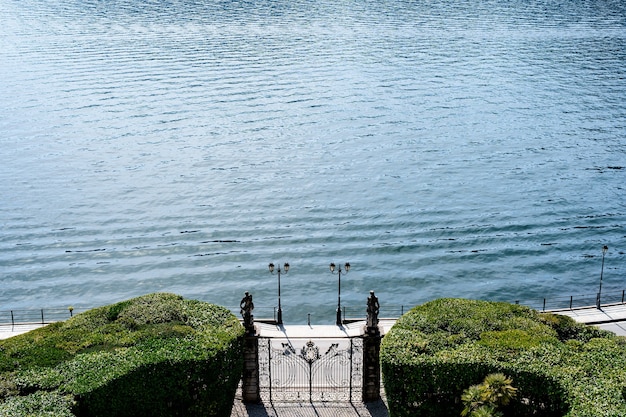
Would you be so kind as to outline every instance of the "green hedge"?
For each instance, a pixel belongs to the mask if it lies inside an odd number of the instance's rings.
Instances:
[[[40,416],[66,417],[101,416],[229,416],[243,366],[243,328],[236,317],[225,308],[202,302],[184,299],[174,294],[156,293],[88,311],[65,322],[56,323],[0,342],[0,415],[9,417]]]
[[[500,372],[513,378],[513,385],[519,390],[516,399],[503,410],[505,416],[590,417],[626,417],[626,339],[595,328],[577,323],[569,317],[541,313],[526,307],[513,304],[456,299],[441,299],[416,307],[399,319],[382,341],[381,360],[384,384],[391,416],[459,416],[463,408],[460,398],[465,389],[481,382],[489,373]]]

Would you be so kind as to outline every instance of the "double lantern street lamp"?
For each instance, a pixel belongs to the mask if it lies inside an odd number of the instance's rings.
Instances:
[[[277,322],[278,326],[283,324],[282,316],[281,299],[281,285],[280,283],[281,269],[279,264],[277,271],[278,279],[278,299]],[[275,266],[271,262],[268,266],[270,274],[273,274]],[[286,274],[289,270],[289,263],[285,263],[283,266],[283,272]]]
[[[336,319],[336,326],[342,326],[341,302],[340,300],[341,288],[341,278],[342,270],[340,265],[338,271],[338,302],[336,314],[337,314]],[[334,274],[336,267],[335,263],[330,263],[330,273]],[[350,269],[350,263],[346,262],[344,268],[346,275]]]
[[[343,267],[339,266],[337,270],[338,278],[338,298],[336,322],[338,326],[342,326],[341,297],[341,273],[347,274],[350,269],[350,263],[346,262]],[[277,321],[278,325],[283,325],[281,301],[281,280],[280,282],[281,272],[285,274],[288,273],[290,267],[289,263],[285,263],[282,270],[279,265],[276,270],[278,277],[278,298]],[[271,262],[268,267],[270,273],[273,274],[275,270],[275,265]],[[334,274],[337,266],[332,262],[330,265],[330,272]]]
[[[601,307],[601,298],[602,282],[603,274],[604,262],[605,254],[606,254],[608,250],[608,246],[604,245],[602,249],[602,265],[601,269],[600,282],[599,291],[597,295],[597,308],[600,309]]]

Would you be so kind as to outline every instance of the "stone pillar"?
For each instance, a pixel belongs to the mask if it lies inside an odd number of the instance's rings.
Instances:
[[[256,403],[260,402],[259,371],[259,365],[258,356],[259,352],[258,341],[258,336],[255,331],[246,333],[244,343],[244,366],[242,378],[242,398],[245,403]]]
[[[367,301],[367,317],[363,341],[363,385],[362,402],[372,402],[380,399],[380,385],[381,381],[380,358],[381,333],[378,324],[379,322],[378,317],[380,305],[378,299],[375,295],[374,291],[370,291],[370,295]]]
[[[241,313],[245,330],[244,345],[244,367],[242,377],[242,398],[244,402],[251,403],[256,403],[260,402],[259,371],[259,362],[258,357],[259,353],[258,342],[258,335],[254,323],[254,317],[252,314],[254,307],[252,295],[248,292],[246,292],[240,303]]]
[[[366,331],[363,338],[363,382],[362,401],[366,403],[380,400],[381,371],[380,364],[380,353],[381,335],[378,326],[374,327],[366,327]]]

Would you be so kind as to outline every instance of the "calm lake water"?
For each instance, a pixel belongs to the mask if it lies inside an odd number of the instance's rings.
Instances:
[[[369,290],[375,290],[382,305],[413,305],[444,296],[539,303],[540,299],[597,293],[604,245],[608,245],[603,274],[603,293],[626,289],[626,3],[620,0],[520,1],[260,0],[256,1],[178,0],[0,0],[0,310],[100,305],[155,291],[171,292],[236,308],[245,290],[253,293],[259,317],[276,306],[277,277],[268,273],[267,263],[291,263],[290,272],[280,278],[285,323],[303,323],[311,312],[313,321],[332,324],[337,303],[337,277],[329,273],[328,264],[350,262],[353,269],[341,277],[342,305],[364,307]]]

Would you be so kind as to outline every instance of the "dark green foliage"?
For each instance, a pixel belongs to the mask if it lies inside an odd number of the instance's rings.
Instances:
[[[525,416],[570,417],[626,417],[626,403],[622,394],[626,385],[626,347],[624,339],[604,331],[577,323],[571,318],[540,313],[523,306],[501,303],[454,299],[440,299],[415,308],[403,316],[383,339],[381,355],[384,382],[391,416],[459,416],[463,408],[461,397],[464,390],[481,382],[488,374],[502,373],[512,378],[518,391],[514,401],[501,409],[507,417]]]
[[[225,308],[168,294],[158,293],[87,311],[63,323],[58,323],[0,342],[0,416],[26,416],[134,416],[229,416],[242,369],[243,329],[236,317]]]
[[[9,397],[0,407],[0,415],[4,417],[22,417],[26,416],[31,417],[74,417],[72,410],[74,403],[73,399],[71,395],[62,395],[58,393],[42,391],[38,391],[32,394],[21,396]]]

